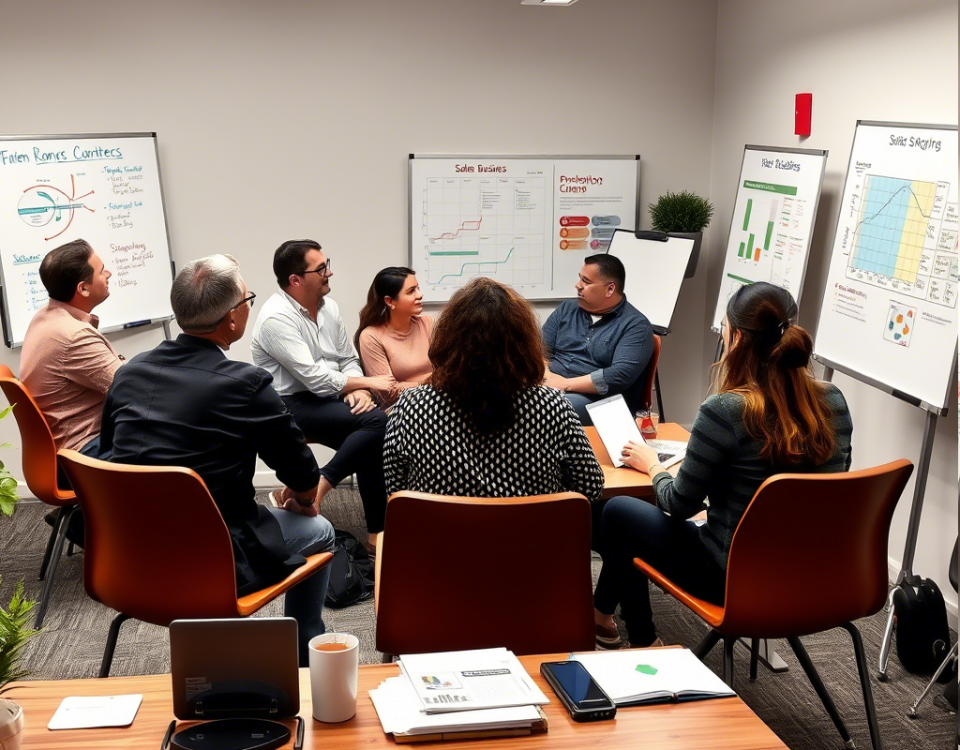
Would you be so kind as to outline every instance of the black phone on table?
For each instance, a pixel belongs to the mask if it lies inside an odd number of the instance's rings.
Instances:
[[[604,692],[581,663],[576,661],[542,663],[540,669],[541,674],[550,685],[575,722],[584,722],[612,719],[616,713],[616,705]]]

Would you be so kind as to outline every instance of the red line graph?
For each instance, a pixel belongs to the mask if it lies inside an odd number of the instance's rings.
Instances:
[[[431,243],[441,240],[448,239],[453,239],[457,237],[461,231],[475,231],[479,229],[483,219],[482,220],[482,215],[480,219],[473,221],[464,221],[456,231],[452,233],[444,233],[439,236],[434,238],[430,238]]]

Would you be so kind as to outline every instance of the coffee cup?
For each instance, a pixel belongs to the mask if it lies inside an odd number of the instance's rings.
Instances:
[[[326,723],[339,723],[349,720],[356,714],[359,659],[359,641],[354,635],[340,633],[327,633],[310,639],[308,646],[312,708],[314,719]]]

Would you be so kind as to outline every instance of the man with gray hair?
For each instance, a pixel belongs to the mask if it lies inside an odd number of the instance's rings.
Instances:
[[[243,336],[255,295],[246,288],[235,259],[228,255],[215,255],[189,263],[176,277],[171,292],[172,308],[183,334],[131,359],[118,373],[106,399],[101,432],[101,450],[112,450],[114,463],[185,466],[202,476],[232,536],[239,597],[277,582],[304,563],[304,555],[333,550],[334,532],[330,522],[318,514],[316,498],[320,476],[318,466],[291,414],[271,385],[272,376],[255,365],[229,360],[223,352]],[[286,592],[285,614],[298,620],[301,665],[306,666],[308,639],[325,631],[321,612],[330,575],[329,565]],[[257,505],[252,481],[258,454],[285,485],[282,509]]]

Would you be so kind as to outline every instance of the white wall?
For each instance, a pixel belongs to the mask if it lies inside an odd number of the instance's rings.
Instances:
[[[725,227],[732,212],[743,146],[748,143],[830,149],[801,308],[801,324],[815,332],[856,120],[860,119],[957,124],[958,107],[958,6],[952,1],[854,0],[808,0],[802,4],[785,0],[722,0],[719,7],[711,192]],[[955,615],[957,596],[948,582],[947,567],[957,533],[957,415],[951,403],[950,415],[938,421],[932,465],[927,486],[914,572],[937,581]],[[853,448],[854,469],[866,467],[902,457],[918,462],[924,412],[840,374],[834,380],[848,398],[854,421]],[[914,482],[910,483],[898,506],[890,539],[892,573],[900,570]],[[813,93],[812,135],[805,140],[793,135],[795,93]],[[715,231],[711,237],[708,289],[719,288],[725,238]],[[712,356],[712,341],[704,346],[704,362]]]
[[[307,235],[320,241],[334,262],[333,295],[352,327],[376,270],[407,261],[407,158],[409,153],[471,153],[642,154],[641,200],[644,206],[666,190],[709,190],[717,10],[715,0],[587,0],[569,8],[520,7],[518,0],[377,0],[359,3],[306,0],[171,0],[164,3],[93,1],[82,4],[51,2],[41,20],[30,2],[7,3],[4,8],[0,76],[8,95],[0,128],[7,133],[157,131],[174,260],[178,262],[223,250],[239,257],[248,286],[265,298],[275,287],[269,270],[273,251],[283,240]],[[666,412],[671,419],[690,422],[702,395],[701,359],[704,274],[689,282],[692,302],[680,315],[660,362],[668,383]],[[110,335],[127,357],[157,344],[159,332]],[[20,442],[12,421],[0,426],[0,441]],[[0,350],[0,361],[18,370],[18,351]],[[230,353],[249,360],[249,334]],[[19,456],[6,452],[9,465],[19,467]],[[553,308],[538,304],[541,316]]]

